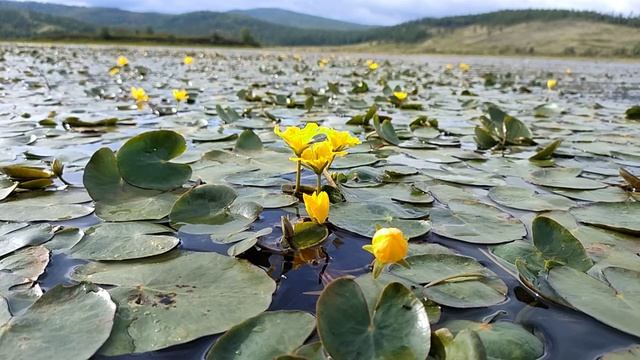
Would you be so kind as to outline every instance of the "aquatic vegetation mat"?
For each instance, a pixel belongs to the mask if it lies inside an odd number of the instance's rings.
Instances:
[[[80,359],[113,356],[123,359],[142,357],[198,359],[414,360],[437,359],[639,359],[640,349],[640,195],[640,69],[636,64],[483,58],[411,57],[299,54],[287,51],[40,46],[2,45],[0,70],[0,359]]]

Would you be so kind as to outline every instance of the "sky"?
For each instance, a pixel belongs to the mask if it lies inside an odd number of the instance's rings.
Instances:
[[[471,14],[506,9],[543,8],[586,10],[594,10],[598,12],[640,16],[640,0],[463,0],[230,0],[106,0],[38,0],[42,2],[49,2],[73,5],[114,7],[134,11],[153,11],[169,13],[179,13],[204,10],[223,11],[264,7],[275,7],[336,19],[371,25],[391,25],[426,17],[436,17]]]

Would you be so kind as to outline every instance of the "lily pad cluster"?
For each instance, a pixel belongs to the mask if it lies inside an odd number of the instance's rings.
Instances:
[[[79,359],[160,351],[159,356],[202,357],[210,359],[536,359],[571,346],[581,358],[637,358],[639,298],[640,133],[636,105],[626,98],[640,87],[632,65],[576,64],[569,74],[552,62],[532,62],[525,68],[493,59],[462,60],[386,57],[291,55],[286,52],[213,50],[38,47],[8,45],[0,50],[3,61],[3,115],[0,119],[0,359]],[[616,341],[605,348],[588,341],[576,347],[555,335],[578,327]],[[554,320],[548,323],[529,318],[527,313],[546,314],[551,306]],[[377,252],[371,240],[382,227],[390,237],[379,240]],[[376,253],[388,256],[384,266],[374,266]]]

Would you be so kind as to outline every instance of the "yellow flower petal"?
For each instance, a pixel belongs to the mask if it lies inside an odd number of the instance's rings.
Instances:
[[[189,96],[186,90],[183,89],[181,90],[174,89],[172,92],[174,97],[176,101],[180,102],[185,101],[189,99]]]
[[[347,131],[338,131],[334,129],[326,127],[322,127],[319,129],[319,133],[326,135],[328,140],[331,144],[334,152],[341,152],[345,150],[350,147],[360,144],[361,142],[359,139],[353,136]]]
[[[407,256],[408,248],[408,242],[401,230],[394,228],[382,228],[377,230],[372,239],[372,243],[366,250],[370,249],[378,262],[385,264],[400,262]]]
[[[396,91],[398,92],[393,92],[393,96],[398,100],[402,102],[403,101],[407,99],[408,95],[408,93],[400,91]]]
[[[314,123],[308,123],[303,129],[293,126],[287,127],[283,133],[277,125],[274,129],[274,133],[278,136],[281,137],[297,156],[300,157],[304,151],[310,146],[311,142],[316,135],[318,135],[318,125]]]
[[[128,66],[129,62],[127,58],[123,56],[119,56],[116,61],[117,66],[120,67]]]
[[[548,81],[547,79],[547,88],[550,90],[552,90],[556,88],[557,86],[557,80],[553,79],[549,79]]]
[[[324,141],[315,143],[303,151],[300,157],[291,160],[301,161],[303,165],[311,169],[317,174],[321,174],[333,161],[336,155],[342,155],[345,153],[339,152],[334,152],[331,143],[328,141]]]
[[[323,191],[319,193],[315,192],[311,195],[303,194],[303,199],[305,206],[305,208],[310,218],[319,224],[323,224],[326,220],[328,216],[330,204],[328,194]]]
[[[183,61],[185,65],[190,65],[193,61],[193,57],[189,56],[185,56],[184,60]]]

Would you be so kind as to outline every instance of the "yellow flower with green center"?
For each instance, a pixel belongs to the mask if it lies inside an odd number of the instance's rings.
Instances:
[[[405,101],[408,97],[408,93],[400,91],[395,91],[397,92],[393,92],[393,96],[400,102],[401,102]]]
[[[547,86],[548,90],[554,90],[557,86],[557,80],[555,79],[551,79],[547,80]]]
[[[464,63],[460,63],[459,66],[460,70],[464,73],[469,72],[471,67],[469,64]]]
[[[339,152],[334,152],[333,147],[329,141],[324,141],[315,143],[303,151],[300,157],[290,159],[294,161],[301,161],[303,165],[314,171],[317,175],[321,175],[325,168],[327,168],[332,162],[336,155],[342,155],[345,153]]]
[[[189,96],[186,90],[182,89],[180,90],[174,89],[172,93],[173,93],[173,96],[176,101],[181,102],[185,101],[189,99]]]
[[[315,192],[311,195],[303,194],[303,199],[306,210],[310,218],[319,224],[323,224],[326,220],[328,216],[330,204],[328,194],[323,191],[319,193]]]
[[[185,65],[190,65],[193,61],[194,60],[193,57],[186,55],[188,56],[185,56],[183,61]]]
[[[120,67],[128,66],[129,62],[127,58],[123,56],[119,56],[116,61],[117,66]]]
[[[363,246],[363,249],[373,254],[375,258],[373,272],[374,278],[378,277],[386,264],[398,263],[404,266],[408,266],[405,260],[404,260],[408,252],[408,241],[400,229],[394,228],[380,228],[375,233],[372,239],[372,243],[368,245]]]
[[[319,128],[319,133],[326,135],[327,139],[331,144],[333,152],[341,152],[352,146],[358,145],[362,142],[359,139],[353,136],[347,131],[338,131],[332,128],[324,127]],[[341,156],[341,153],[337,154]]]
[[[283,139],[285,142],[291,149],[297,157],[301,156],[303,151],[309,147],[313,139],[318,133],[319,126],[314,123],[309,123],[303,128],[301,128],[294,126],[287,127],[283,133],[277,125],[274,129],[275,134]]]

